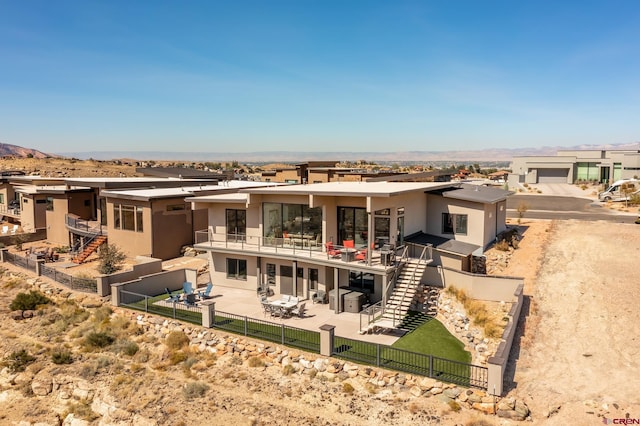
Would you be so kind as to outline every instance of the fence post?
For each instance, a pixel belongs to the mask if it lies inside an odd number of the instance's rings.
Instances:
[[[320,354],[327,357],[331,356],[334,348],[335,326],[326,324],[325,324],[320,327]]]
[[[111,296],[112,296],[111,301],[112,305],[115,306],[120,306],[122,301],[121,288],[119,287],[114,287],[114,291],[112,291]]]
[[[148,312],[148,305],[149,297],[147,296],[145,296],[145,312]]]
[[[244,336],[247,336],[248,334],[248,318],[246,315],[244,318]]]
[[[380,352],[380,343],[376,344],[376,365],[378,368],[381,364],[380,359],[381,350]]]
[[[36,266],[35,271],[37,276],[41,276],[42,274],[42,267],[44,266],[45,260],[37,260],[36,262]]]
[[[215,301],[211,300],[205,300],[201,302],[202,310],[202,326],[206,328],[212,328],[214,324],[215,314]],[[174,306],[175,309],[175,303]]]
[[[429,355],[429,377],[432,378],[433,378],[433,356],[431,355]]]
[[[6,260],[6,255],[8,251],[8,248],[4,248],[0,249],[0,261],[5,262]]]
[[[285,326],[283,322],[281,325],[281,342],[284,346],[285,342]]]

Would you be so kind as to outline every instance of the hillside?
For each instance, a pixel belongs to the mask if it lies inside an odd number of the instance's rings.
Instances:
[[[0,157],[4,157],[8,156],[28,158],[35,158],[40,159],[50,157],[58,157],[56,155],[47,154],[37,150],[29,148],[26,148],[15,145],[0,143]]]
[[[51,158],[34,158],[18,157],[0,158],[0,172],[4,171],[15,170],[23,171],[28,175],[37,175],[45,177],[57,177],[61,178],[70,177],[102,177],[136,176],[135,167],[135,163],[125,163],[121,161],[79,160],[59,157]]]

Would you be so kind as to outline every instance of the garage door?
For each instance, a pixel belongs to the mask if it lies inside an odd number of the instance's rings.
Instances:
[[[565,168],[559,168],[557,169],[537,169],[538,183],[566,183],[568,182],[567,178],[569,173],[569,169]]]

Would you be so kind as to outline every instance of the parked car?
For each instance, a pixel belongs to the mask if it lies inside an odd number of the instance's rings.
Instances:
[[[598,195],[600,201],[627,201],[634,195],[640,193],[640,181],[633,179],[623,179],[615,182],[607,189]]]

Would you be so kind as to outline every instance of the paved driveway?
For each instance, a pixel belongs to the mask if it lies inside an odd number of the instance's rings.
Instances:
[[[590,186],[584,190],[579,187],[580,186],[563,183],[540,183],[538,184],[529,184],[530,188],[541,191],[541,194],[546,195],[561,196],[583,198],[587,198],[593,200],[597,200],[597,194],[592,194],[598,191],[597,187]]]

